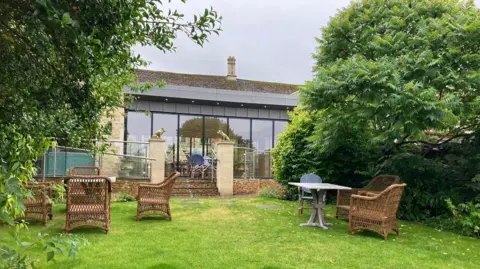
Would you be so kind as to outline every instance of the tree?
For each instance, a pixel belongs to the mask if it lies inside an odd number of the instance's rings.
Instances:
[[[319,139],[334,144],[342,140],[342,126],[350,119],[355,119],[357,126],[364,125],[373,131],[373,142],[388,146],[397,146],[410,143],[422,143],[429,146],[437,146],[457,138],[473,138],[473,131],[478,130],[480,126],[480,68],[480,53],[478,44],[480,40],[480,23],[479,14],[472,1],[363,0],[355,2],[338,13],[323,30],[316,53],[315,78],[301,92],[301,98],[308,108],[325,110],[330,123],[329,136],[317,134]],[[425,134],[430,131],[441,135],[437,137]]]
[[[203,45],[209,34],[219,34],[221,17],[211,8],[193,16],[192,21],[184,20],[184,15],[178,11],[164,8],[160,0],[131,1],[127,0],[84,1],[32,0],[5,0],[0,3],[0,117],[0,222],[12,223],[15,217],[22,213],[24,190],[20,187],[32,178],[34,170],[33,162],[49,145],[52,137],[64,144],[78,146],[92,146],[92,140],[101,137],[106,128],[99,123],[102,116],[110,116],[113,109],[123,105],[123,87],[136,81],[135,69],[146,63],[131,50],[135,44],[155,46],[166,53],[175,49],[174,41],[178,33],[184,33],[195,43]],[[137,90],[145,90],[153,85],[130,85]]]

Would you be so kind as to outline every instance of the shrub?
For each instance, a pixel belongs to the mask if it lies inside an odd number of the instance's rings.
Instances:
[[[261,197],[270,198],[284,199],[286,194],[284,189],[276,188],[263,188],[258,191],[257,195]]]
[[[361,127],[343,133],[343,137],[334,143],[329,143],[326,138],[332,136],[326,128],[328,121],[323,112],[315,111],[309,111],[299,108],[289,114],[291,122],[285,131],[280,135],[279,140],[273,152],[274,174],[275,180],[287,188],[287,198],[295,200],[297,193],[297,187],[288,186],[288,182],[298,182],[301,176],[308,173],[318,174],[326,182],[356,187],[360,186],[371,177],[372,172],[368,168],[373,166],[380,153],[377,149],[368,143],[369,134]]]
[[[452,231],[466,236],[480,238],[480,203],[466,202],[468,203],[462,203],[455,206],[450,199],[446,199],[446,204],[449,209],[451,214],[429,220],[427,223],[439,229]]]
[[[135,198],[135,197],[125,192],[122,192],[119,197],[119,202],[129,202],[137,200]]]

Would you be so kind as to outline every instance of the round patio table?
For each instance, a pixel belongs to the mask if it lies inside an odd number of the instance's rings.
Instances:
[[[348,190],[352,188],[328,183],[308,183],[290,182],[287,184],[291,185],[304,188],[311,190],[313,198],[312,205],[312,212],[309,221],[306,223],[300,224],[300,226],[307,226],[320,227],[324,229],[328,229],[331,224],[326,222],[324,217],[325,197],[327,190]],[[318,224],[316,220],[316,219],[318,219]]]

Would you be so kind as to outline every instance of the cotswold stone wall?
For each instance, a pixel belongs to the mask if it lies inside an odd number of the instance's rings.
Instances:
[[[283,187],[272,179],[259,179],[261,180],[253,179],[234,179],[233,185],[233,189],[234,195],[238,195],[255,194],[261,189],[266,188],[281,188]]]

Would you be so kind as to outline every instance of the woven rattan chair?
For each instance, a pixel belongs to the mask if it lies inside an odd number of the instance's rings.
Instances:
[[[101,172],[100,168],[92,166],[74,166],[69,169],[69,174],[70,176],[77,175],[100,175],[101,173]]]
[[[35,185],[31,184],[24,187],[30,192],[32,197],[24,199],[24,204],[25,208],[24,213],[24,219],[36,219],[41,221],[43,225],[46,225],[47,219],[47,215],[50,220],[53,218],[52,211],[52,205],[50,199],[52,196],[52,189],[50,183],[40,183]]]
[[[365,230],[370,230],[381,234],[386,241],[389,232],[393,231],[399,234],[399,230],[397,225],[396,216],[397,211],[402,194],[406,184],[394,184],[378,194],[369,193],[368,195],[352,195],[351,209],[349,215],[349,233],[351,234],[356,231]]]
[[[336,218],[347,219],[349,214],[350,206],[350,202],[352,194],[358,194],[362,195],[373,194],[377,194],[384,190],[391,185],[400,183],[400,177],[393,175],[380,175],[372,179],[372,180],[368,185],[362,188],[353,188],[350,190],[338,190],[337,193]]]
[[[137,221],[141,219],[146,216],[150,216],[155,215],[165,216],[171,221],[171,213],[170,209],[169,200],[171,196],[174,183],[179,174],[180,173],[176,172],[170,175],[162,182],[158,184],[143,184],[139,185],[138,190],[137,215],[136,217]]]
[[[98,227],[103,229],[108,232],[110,225],[110,204],[111,184],[109,179],[105,177],[92,175],[93,176],[86,176],[76,175],[66,179],[67,193],[67,206],[65,230],[67,234],[73,229],[78,227],[85,226]]]

